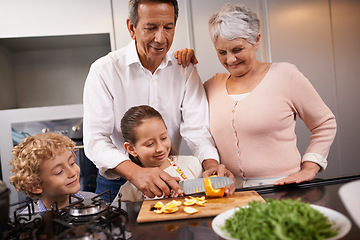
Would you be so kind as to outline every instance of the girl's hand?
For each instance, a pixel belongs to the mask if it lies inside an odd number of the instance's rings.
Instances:
[[[137,165],[135,166],[136,170],[131,172],[131,174],[128,174],[128,180],[132,183],[144,194],[150,198],[154,198],[155,196],[160,197],[164,195],[166,196],[170,196],[172,191],[180,196],[183,192],[176,180],[167,173],[161,169],[157,167],[151,168],[144,168]],[[129,161],[125,161],[119,165],[128,164],[135,164]],[[131,168],[129,167],[126,169],[130,172]]]
[[[194,51],[193,49],[188,49],[187,48],[180,50],[176,51],[174,55],[177,60],[178,58],[178,64],[183,66],[184,67],[188,66],[191,63],[195,64],[194,65],[198,63],[198,61],[195,56]]]
[[[180,191],[175,191],[172,189],[171,188],[171,193],[169,197],[173,198],[176,197],[180,197],[184,196],[184,192],[182,190]]]

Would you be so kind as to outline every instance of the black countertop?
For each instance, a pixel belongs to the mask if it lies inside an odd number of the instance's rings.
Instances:
[[[308,182],[296,185],[294,184],[275,187],[271,185],[259,187],[246,188],[246,190],[255,190],[265,199],[295,199],[299,198],[304,202],[330,208],[343,214],[350,219],[352,226],[350,232],[342,239],[351,240],[360,239],[360,230],[345,208],[338,194],[339,188],[345,183],[360,179],[360,175],[328,179],[318,179]],[[136,203],[126,203],[129,221],[127,229],[131,234],[131,239],[137,240],[148,239],[167,239],[176,240],[174,239],[189,240],[193,239],[200,240],[217,240],[222,239],[212,230],[211,225],[213,218],[200,218],[189,220],[180,220],[163,222],[145,223],[137,224],[136,219],[142,203],[138,202]],[[238,189],[235,191],[243,191],[244,189]]]

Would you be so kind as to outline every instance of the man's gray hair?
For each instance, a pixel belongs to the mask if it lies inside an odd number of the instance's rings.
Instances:
[[[219,36],[227,40],[232,40],[238,38],[243,38],[247,40],[250,44],[255,44],[257,36],[260,31],[260,22],[256,14],[248,8],[242,5],[228,3],[218,11],[211,16],[209,20],[209,27],[210,37],[213,42],[215,42],[218,36]]]
[[[134,25],[136,28],[138,21],[139,18],[138,13],[138,5],[142,2],[149,2],[162,3],[166,3],[170,4],[174,6],[174,12],[175,18],[174,20],[176,25],[176,23],[179,12],[178,4],[177,0],[129,0],[128,7],[128,16],[130,20]]]

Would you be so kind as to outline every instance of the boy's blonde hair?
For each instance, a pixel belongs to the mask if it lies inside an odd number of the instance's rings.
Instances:
[[[31,192],[32,188],[40,185],[41,183],[39,167],[42,161],[47,160],[54,159],[56,155],[62,153],[66,150],[68,150],[75,156],[74,150],[75,144],[69,137],[56,133],[45,133],[43,134],[39,134],[25,138],[21,143],[13,148],[12,152],[13,158],[9,163],[14,167],[10,172],[15,174],[9,177],[10,183],[13,184],[17,191],[23,192],[23,193],[32,198],[39,198],[40,196]]]

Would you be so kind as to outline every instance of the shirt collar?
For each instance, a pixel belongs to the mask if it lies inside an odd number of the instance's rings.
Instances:
[[[131,40],[131,41],[128,45],[126,53],[126,62],[128,66],[129,66],[135,63],[140,64],[138,65],[144,68],[141,63],[139,57],[137,53],[136,47],[135,40]],[[165,56],[158,68],[159,69],[165,68],[167,65],[172,64],[170,63],[174,60],[170,57],[170,53],[168,52]]]

